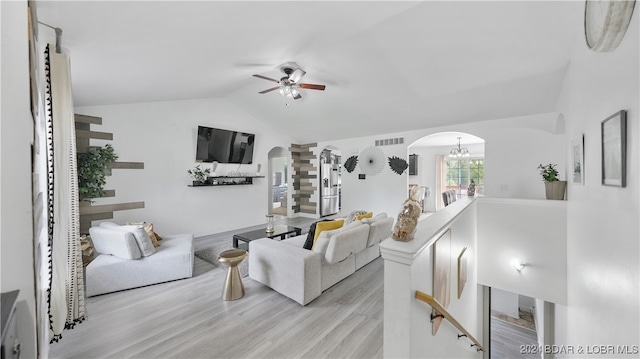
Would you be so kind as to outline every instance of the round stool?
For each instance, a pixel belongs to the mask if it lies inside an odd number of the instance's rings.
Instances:
[[[222,292],[222,300],[227,301],[233,301],[242,298],[245,294],[241,277],[237,267],[248,255],[247,251],[240,249],[230,249],[219,254],[218,259],[219,262],[225,264],[229,267],[227,273]]]

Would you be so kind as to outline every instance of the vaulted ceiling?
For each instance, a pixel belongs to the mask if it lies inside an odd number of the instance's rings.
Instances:
[[[300,143],[371,135],[483,120],[522,116],[553,111],[574,44],[580,40],[583,1],[428,1],[424,2],[386,1],[254,1],[147,1],[135,2],[95,1],[40,1],[37,5],[38,20],[63,30],[62,45],[71,55],[73,89],[75,106],[105,105],[201,98],[224,98],[255,117],[287,132]],[[326,91],[302,90],[301,100],[286,100],[275,91],[265,94],[257,93],[275,84],[252,76],[256,74],[278,79],[282,76],[280,64],[294,61],[307,72],[302,82],[327,85]]]

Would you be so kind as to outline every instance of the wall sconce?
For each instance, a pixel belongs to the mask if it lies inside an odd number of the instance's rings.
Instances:
[[[518,259],[515,259],[511,261],[513,267],[519,272],[526,266],[526,263],[525,263]]]

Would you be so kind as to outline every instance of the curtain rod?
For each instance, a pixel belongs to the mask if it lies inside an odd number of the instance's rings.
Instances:
[[[45,23],[38,21],[38,23],[55,30],[56,38],[56,53],[61,53],[61,45],[62,29],[58,28],[59,27],[54,27]]]

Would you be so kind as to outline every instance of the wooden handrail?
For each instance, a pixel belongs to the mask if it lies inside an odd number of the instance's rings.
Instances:
[[[420,291],[416,291],[415,298],[428,304],[437,312],[442,315],[461,332],[471,341],[472,341],[477,348],[477,350],[486,351],[483,347],[459,322],[432,296],[427,294]]]

